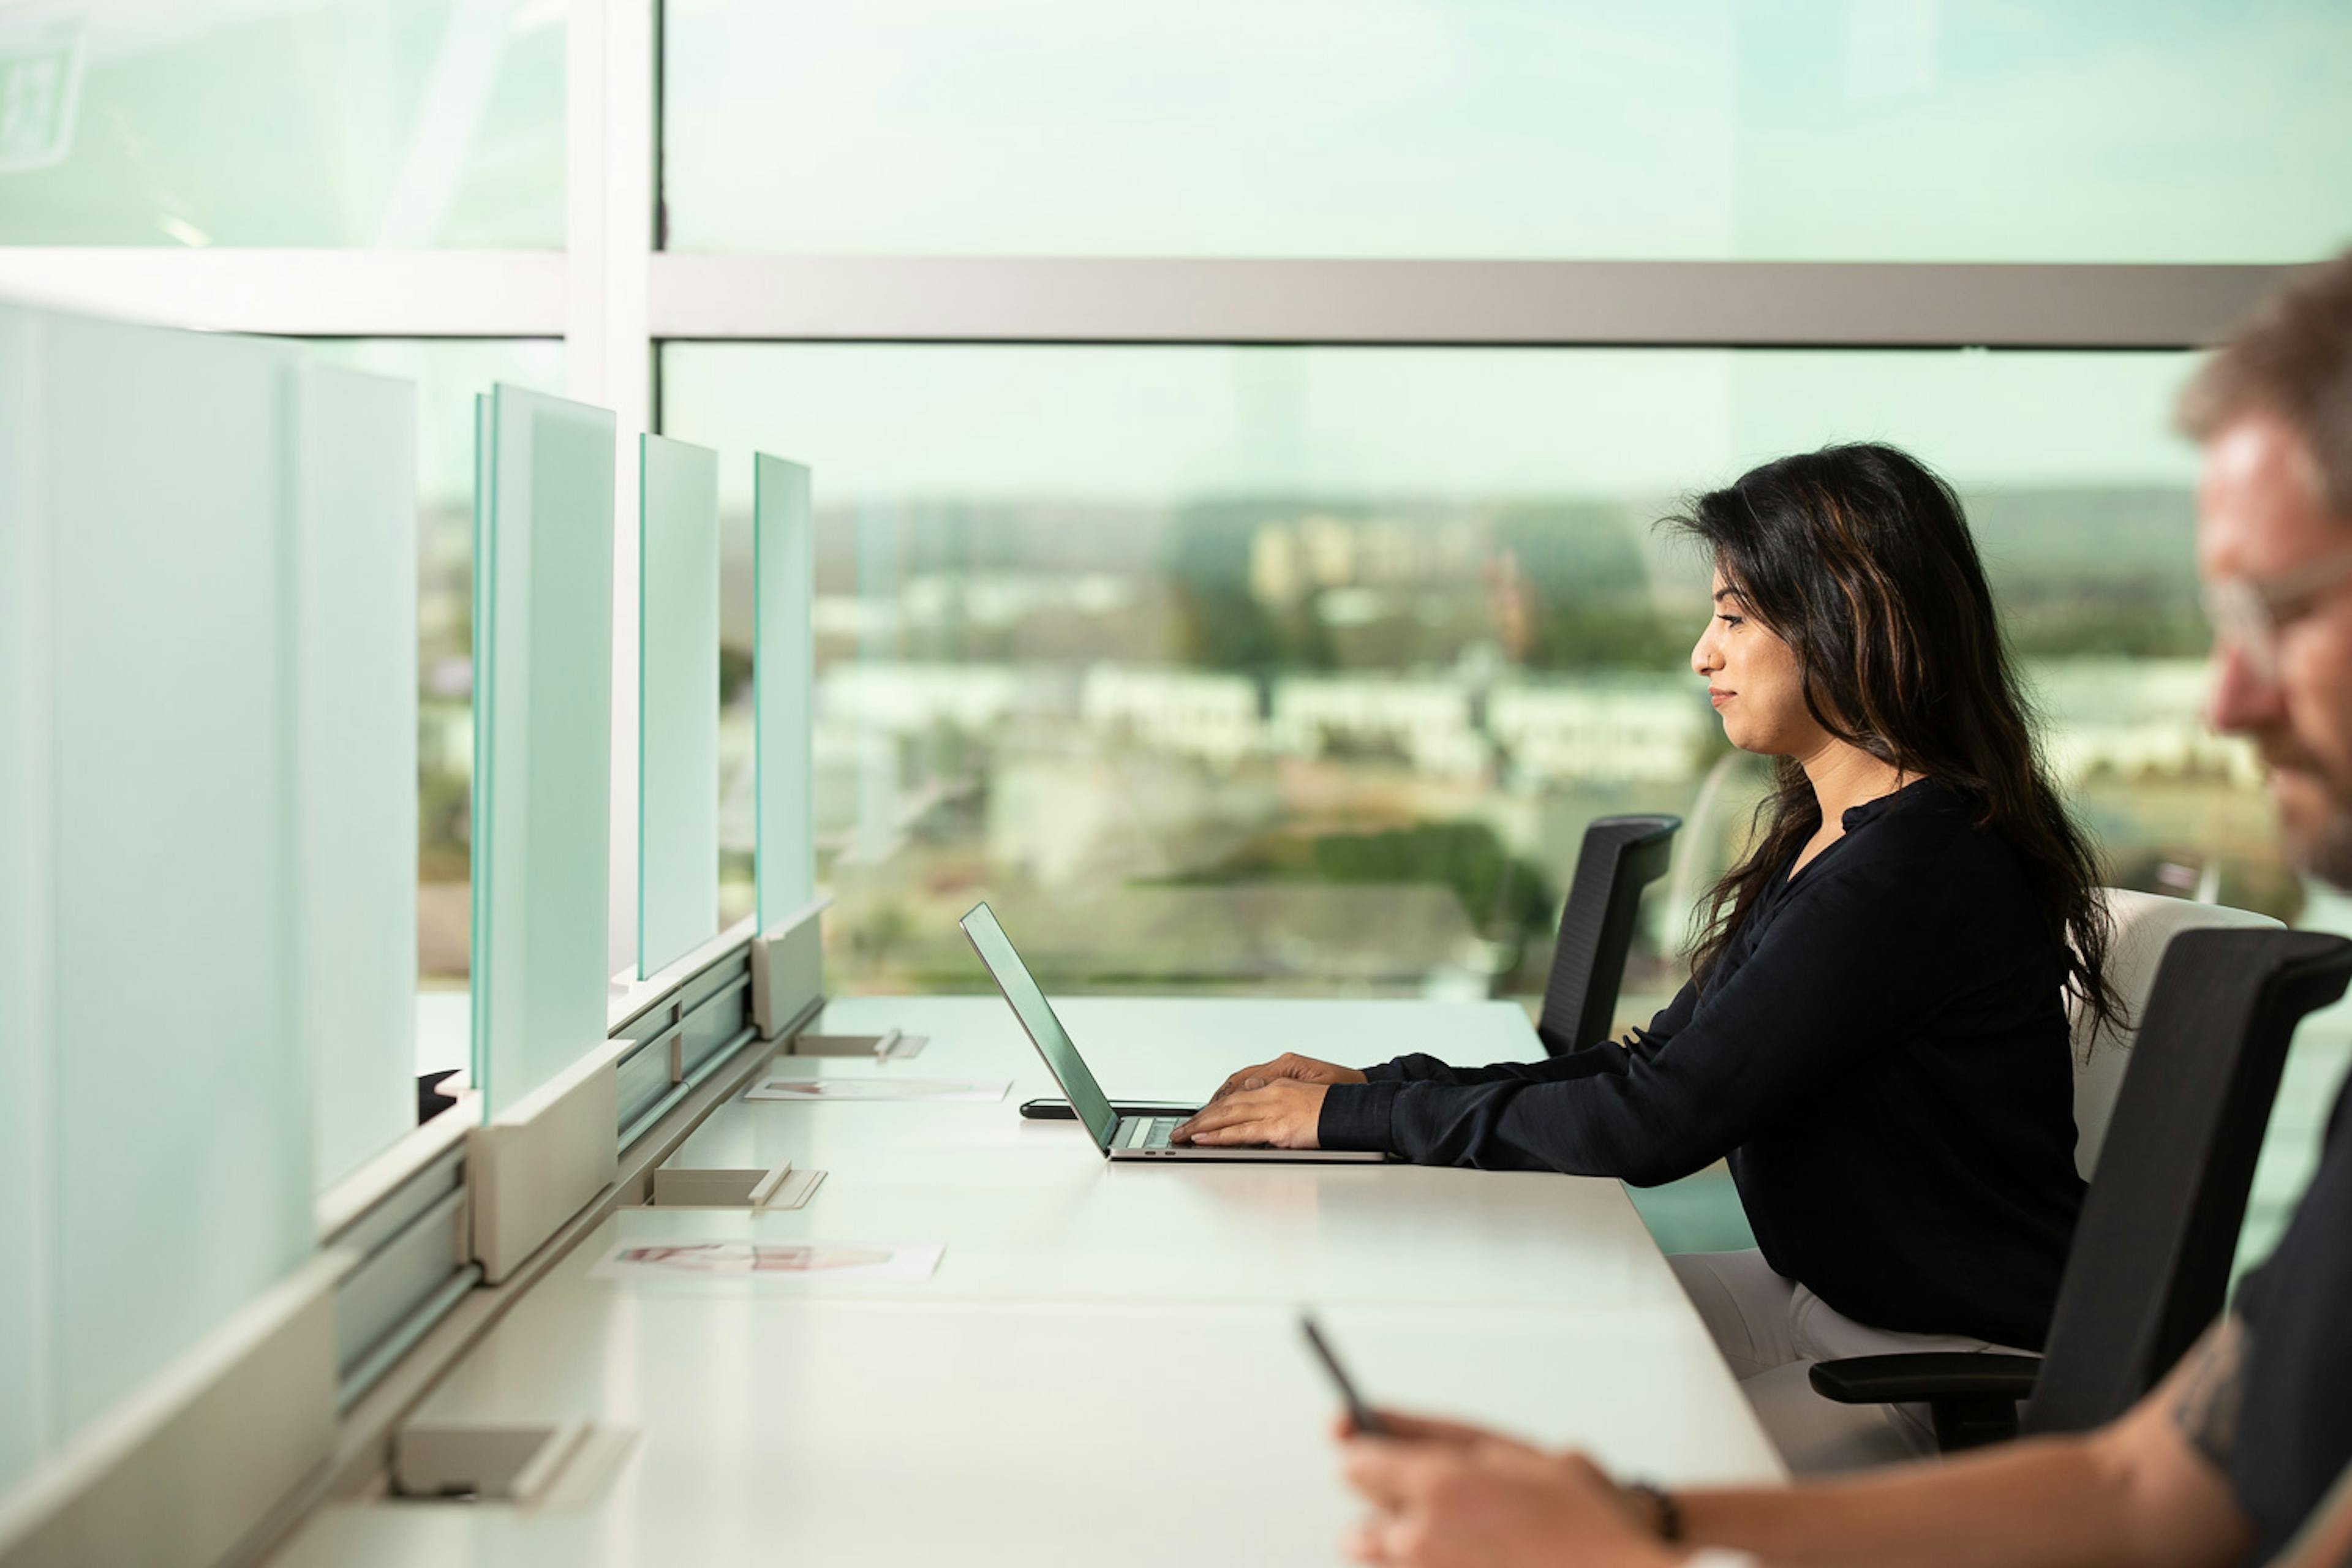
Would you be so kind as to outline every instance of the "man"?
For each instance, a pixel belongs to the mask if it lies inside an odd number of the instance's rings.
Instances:
[[[2352,1116],[2340,1095],[2320,1165],[2275,1253],[2166,1380],[2123,1418],[2091,1435],[2021,1441],[1962,1458],[1809,1487],[1663,1493],[1618,1486],[1580,1455],[1554,1456],[1476,1429],[1398,1417],[1398,1436],[1348,1441],[1347,1475],[1376,1511],[1349,1543],[1359,1561],[1442,1568],[1566,1563],[1645,1568],[1676,1563],[2011,1568],[2111,1564],[2205,1568],[2273,1561],[2314,1515],[2352,1458]],[[2182,425],[2204,447],[2197,553],[2216,628],[2212,722],[2258,745],[2291,857],[2317,878],[2352,889],[2352,253],[2286,289],[2201,371],[2182,402]],[[2350,1494],[2316,1522],[2296,1563],[2336,1562]]]

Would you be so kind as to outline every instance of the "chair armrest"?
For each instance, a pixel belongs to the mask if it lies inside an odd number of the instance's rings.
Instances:
[[[1850,1358],[1814,1363],[1808,1372],[1813,1390],[1832,1401],[1847,1404],[1897,1404],[1959,1400],[2021,1401],[2031,1397],[2041,1361],[2038,1357],[1979,1352],[1946,1352],[1897,1353]]]

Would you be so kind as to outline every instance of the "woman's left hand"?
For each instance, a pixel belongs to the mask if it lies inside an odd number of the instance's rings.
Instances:
[[[1237,1090],[1213,1101],[1173,1131],[1171,1142],[1214,1146],[1259,1146],[1307,1150],[1317,1149],[1320,1110],[1328,1085],[1286,1079],[1270,1082],[1258,1089]]]

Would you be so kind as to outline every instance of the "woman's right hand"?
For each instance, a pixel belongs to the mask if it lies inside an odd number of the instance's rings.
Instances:
[[[1276,1079],[1290,1079],[1316,1084],[1360,1084],[1369,1080],[1363,1071],[1286,1052],[1275,1059],[1240,1069],[1229,1077],[1211,1098],[1213,1102],[1236,1091],[1260,1088]]]

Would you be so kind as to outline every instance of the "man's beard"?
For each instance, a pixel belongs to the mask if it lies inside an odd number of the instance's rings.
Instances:
[[[2352,795],[2307,758],[2273,762],[2274,793],[2290,778],[2310,793],[2299,803],[2305,810],[2292,810],[2283,794],[2278,800],[2285,846],[2297,868],[2339,889],[2352,891]]]
[[[2296,846],[2295,860],[2301,868],[2340,890],[2352,891],[2352,813],[2331,812],[2318,833],[2309,841]]]

